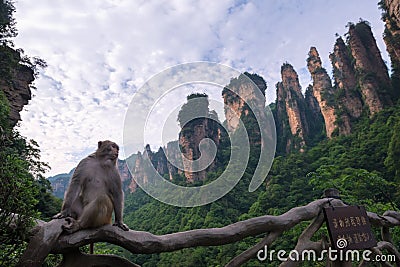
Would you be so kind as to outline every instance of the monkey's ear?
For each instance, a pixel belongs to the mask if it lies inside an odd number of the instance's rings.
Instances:
[[[101,141],[99,141],[98,144],[98,148],[100,148],[103,142]]]

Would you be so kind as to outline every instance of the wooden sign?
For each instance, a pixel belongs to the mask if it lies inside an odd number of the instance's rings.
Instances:
[[[330,207],[324,208],[324,213],[332,245],[335,249],[344,250],[355,249],[353,250],[362,249],[367,249],[376,246],[377,243],[371,229],[371,227],[364,207],[360,206],[345,206],[343,207]]]

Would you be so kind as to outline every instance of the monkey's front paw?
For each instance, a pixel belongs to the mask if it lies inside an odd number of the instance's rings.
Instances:
[[[122,222],[116,222],[112,225],[115,226],[117,226],[118,227],[125,231],[129,231],[129,227],[125,224]]]

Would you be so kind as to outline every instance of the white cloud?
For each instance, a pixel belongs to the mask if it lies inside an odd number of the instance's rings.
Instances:
[[[345,25],[350,21],[357,22],[360,17],[371,22],[379,46],[386,60],[387,56],[382,40],[383,23],[380,19],[380,11],[374,1],[356,0],[316,0],[304,1],[296,0],[274,1],[179,1],[131,1],[127,0],[89,1],[19,0],[16,4],[16,17],[19,34],[15,42],[17,47],[22,47],[28,56],[38,56],[46,61],[48,65],[36,82],[37,90],[34,98],[23,113],[21,131],[25,136],[35,139],[41,146],[43,160],[49,162],[53,169],[50,174],[67,172],[86,154],[94,150],[99,139],[111,139],[121,144],[124,114],[133,94],[145,81],[166,68],[180,63],[203,60],[224,63],[243,71],[255,72],[264,77],[268,84],[267,95],[269,103],[275,99],[275,83],[280,80],[280,66],[287,61],[293,65],[300,77],[303,89],[310,83],[310,77],[306,69],[306,59],[310,46],[316,46],[322,58],[323,64],[330,72],[329,54],[332,50],[336,33],[343,35],[346,31]]]

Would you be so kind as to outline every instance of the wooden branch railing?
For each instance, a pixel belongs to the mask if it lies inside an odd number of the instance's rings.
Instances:
[[[254,246],[231,260],[226,266],[239,266],[251,259],[256,258],[256,253],[266,245],[270,245],[284,232],[292,228],[301,222],[313,220],[300,236],[294,249],[300,252],[309,249],[320,251],[328,247],[328,241],[324,239],[317,242],[311,241],[312,237],[324,222],[322,208],[330,205],[337,206],[345,205],[341,200],[334,198],[323,198],[312,202],[304,206],[296,207],[281,215],[277,216],[267,215],[237,222],[220,228],[199,229],[163,235],[157,235],[147,232],[131,230],[127,232],[113,226],[109,225],[94,229],[81,230],[71,235],[62,234],[61,225],[66,223],[63,219],[51,221],[42,225],[31,240],[26,250],[19,261],[18,266],[41,266],[48,254],[63,254],[63,261],[60,266],[66,267],[79,265],[84,266],[98,265],[105,266],[138,266],[126,260],[114,255],[89,255],[81,253],[77,248],[94,242],[108,242],[122,247],[134,254],[149,254],[175,251],[185,248],[201,246],[217,246],[236,242],[250,236],[265,234],[264,238]],[[380,254],[383,248],[396,256],[396,264],[400,264],[400,255],[397,249],[393,246],[388,229],[400,225],[400,212],[389,211],[381,216],[374,213],[368,212],[368,216],[372,224],[382,228],[382,240],[372,251]],[[280,266],[297,266],[301,262],[285,261]],[[365,262],[359,264],[364,267]]]

